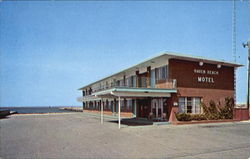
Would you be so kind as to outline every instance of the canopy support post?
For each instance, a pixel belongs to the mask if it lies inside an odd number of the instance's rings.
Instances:
[[[119,101],[118,108],[118,126],[119,130],[121,126],[121,119],[120,112],[121,114],[121,109],[120,96],[118,96],[118,103]]]
[[[101,124],[103,124],[103,98],[101,98]]]

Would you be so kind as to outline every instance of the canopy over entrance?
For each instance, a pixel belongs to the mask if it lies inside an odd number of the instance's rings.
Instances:
[[[115,99],[113,98],[118,98],[118,124],[120,130],[121,118],[120,114],[121,110],[121,98],[125,98],[123,97],[130,98],[157,97],[171,97],[171,93],[177,93],[177,90],[175,89],[169,89],[151,88],[142,88],[124,87],[115,87],[109,89],[92,93],[93,94],[89,96],[85,96],[81,99],[79,100],[84,101],[88,101],[103,100],[103,98],[110,98]],[[101,123],[103,123],[103,102],[101,102]]]

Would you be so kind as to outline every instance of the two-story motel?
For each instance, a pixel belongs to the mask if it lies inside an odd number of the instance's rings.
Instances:
[[[146,60],[140,63],[119,72],[78,89],[82,91],[82,97],[77,99],[83,103],[83,109],[86,110],[91,109],[109,111],[114,114],[122,112],[131,112],[134,117],[141,118],[149,118],[149,117],[166,120],[170,120],[171,113],[174,109],[179,112],[194,113],[201,113],[202,109],[200,105],[201,101],[207,104],[212,100],[223,105],[223,103],[226,97],[231,97],[235,99],[235,87],[236,75],[235,77],[236,68],[242,66],[240,64],[194,56],[166,52],[158,56]]]

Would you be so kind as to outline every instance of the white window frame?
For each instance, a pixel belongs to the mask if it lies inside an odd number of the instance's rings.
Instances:
[[[187,113],[188,100],[186,99],[191,98],[191,106],[192,104],[191,114],[201,114],[203,112],[202,109],[201,105],[196,105],[196,100],[198,100],[199,98],[200,104],[201,104],[202,100],[202,98],[200,97],[179,97],[179,101],[178,99],[179,105],[179,112],[183,113]],[[184,111],[182,108],[180,102],[180,98],[184,98]],[[200,109],[198,113],[197,108],[198,106],[199,108]]]
[[[167,79],[168,77],[168,65],[164,65],[164,66],[156,68],[155,71],[155,77],[156,81],[163,80]],[[165,74],[162,73],[165,72]],[[164,70],[166,71],[163,71]]]

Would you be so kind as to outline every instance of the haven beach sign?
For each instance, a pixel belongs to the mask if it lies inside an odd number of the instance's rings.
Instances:
[[[197,77],[197,81],[201,83],[215,83],[214,80],[214,78],[213,77],[209,77],[205,75],[219,75],[219,72],[217,71],[212,70],[198,69],[194,69],[194,73],[197,74],[198,74],[202,75]]]

